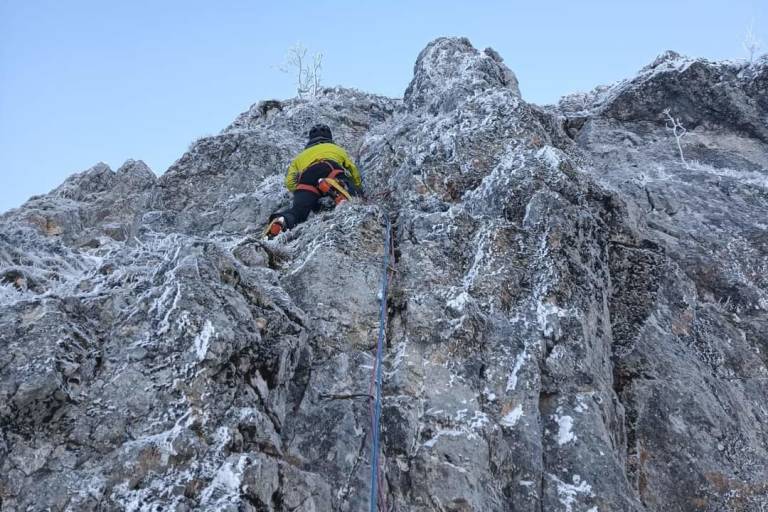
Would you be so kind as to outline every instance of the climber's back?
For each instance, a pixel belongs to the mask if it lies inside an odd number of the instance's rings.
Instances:
[[[330,129],[325,125],[317,125],[312,127],[309,134],[309,141],[304,150],[295,157],[289,166],[285,181],[286,186],[291,192],[295,191],[301,174],[315,162],[324,161],[333,161],[349,172],[357,188],[362,186],[361,177],[358,169],[346,151],[333,141]]]

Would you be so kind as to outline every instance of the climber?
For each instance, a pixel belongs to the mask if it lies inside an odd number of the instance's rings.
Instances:
[[[289,166],[285,181],[286,186],[293,194],[293,204],[291,208],[272,214],[268,225],[264,232],[264,236],[271,238],[286,229],[290,229],[306,220],[310,212],[319,210],[319,199],[323,196],[331,196],[337,204],[362,193],[362,181],[359,171],[345,150],[333,142],[331,129],[326,124],[316,124],[309,130],[309,140],[304,150],[295,157]]]

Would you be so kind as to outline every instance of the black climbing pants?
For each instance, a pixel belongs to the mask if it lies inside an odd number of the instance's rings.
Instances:
[[[319,210],[319,203],[320,195],[311,191],[305,190],[295,190],[293,198],[293,203],[292,207],[286,210],[272,214],[270,220],[281,216],[285,218],[285,228],[290,229],[306,220],[310,212]],[[338,164],[323,161],[312,165],[302,172],[297,183],[317,187],[319,179],[327,177],[332,172],[333,168],[341,168]]]

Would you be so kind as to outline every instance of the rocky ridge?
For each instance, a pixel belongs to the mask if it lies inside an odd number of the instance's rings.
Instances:
[[[342,88],[326,89],[318,99],[259,102],[217,135],[200,139],[159,179],[142,162],[128,161],[116,173],[101,163],[0,218],[0,510],[133,510],[355,511],[368,509],[368,386],[376,333],[384,214],[394,221],[395,257],[385,360],[382,473],[388,511],[755,511],[768,505],[768,414],[763,405],[768,388],[768,57],[751,64],[719,63],[667,53],[628,80],[540,108],[521,99],[516,77],[494,50],[476,51],[466,39],[442,38],[430,43],[417,58],[413,80],[400,101]],[[273,241],[258,241],[257,233],[268,214],[290,200],[281,183],[287,162],[302,146],[307,125],[326,121],[362,167],[369,200],[323,212]],[[661,113],[666,108],[690,130],[681,140],[685,163]]]

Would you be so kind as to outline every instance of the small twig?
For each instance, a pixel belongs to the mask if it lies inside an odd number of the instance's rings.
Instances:
[[[743,46],[746,51],[748,55],[748,61],[750,64],[754,62],[755,56],[759,54],[762,45],[762,41],[756,37],[753,30],[754,20],[752,20],[748,28],[743,42]]]
[[[688,165],[685,159],[681,145],[680,139],[687,133],[687,129],[681,124],[679,118],[674,118],[671,114],[671,110],[668,106],[662,113],[666,116],[667,120],[666,127],[672,131],[675,137],[681,161],[686,169],[688,169]]]

